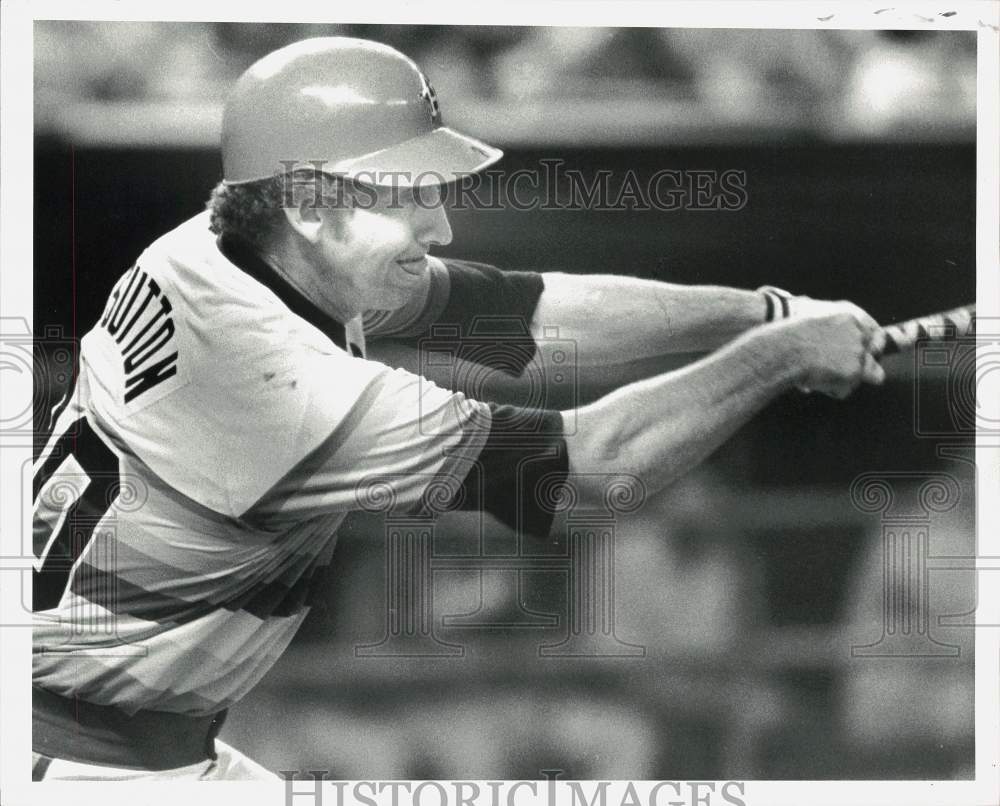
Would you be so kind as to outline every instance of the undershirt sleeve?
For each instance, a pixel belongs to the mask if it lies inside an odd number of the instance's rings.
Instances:
[[[543,275],[535,272],[503,271],[488,264],[468,261],[433,259],[431,263],[431,276],[426,296],[397,311],[389,312],[372,311],[364,314],[365,334],[369,340],[387,339],[414,347],[424,353],[448,349],[464,360],[502,371],[518,377],[536,356],[537,348],[529,328],[544,287]]]
[[[561,412],[490,404],[492,417],[490,432],[476,462],[463,482],[460,509],[486,511],[517,532],[543,538],[550,533],[554,512],[550,504],[553,499],[552,492],[567,479],[568,460]]]

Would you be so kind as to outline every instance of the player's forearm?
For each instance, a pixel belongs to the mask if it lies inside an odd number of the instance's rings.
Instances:
[[[587,474],[629,473],[640,477],[649,492],[658,491],[702,461],[772,399],[793,386],[799,375],[799,362],[793,346],[774,328],[766,327],[745,335],[717,352],[681,370],[630,384],[577,411],[563,414],[570,423],[575,415],[575,433],[567,436],[570,471],[586,486]],[[583,495],[598,491],[580,490]]]
[[[545,337],[557,331],[560,342],[567,339],[575,342],[578,362],[583,368],[619,365],[624,362],[676,353],[711,351],[765,320],[766,304],[762,293],[718,286],[685,286],[635,278],[606,275],[571,275],[560,273],[546,273],[544,289],[532,320],[532,332],[544,349]]]

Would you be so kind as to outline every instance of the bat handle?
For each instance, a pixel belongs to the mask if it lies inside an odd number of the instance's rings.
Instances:
[[[885,337],[885,343],[881,351],[875,356],[877,359],[912,349],[920,340],[937,341],[953,341],[967,337],[974,332],[975,304],[887,326],[882,331]]]
[[[880,360],[884,357],[894,355],[900,353],[901,349],[898,343],[893,337],[890,331],[884,328],[882,332],[885,336],[885,341],[880,351],[873,352],[873,356],[876,360]]]

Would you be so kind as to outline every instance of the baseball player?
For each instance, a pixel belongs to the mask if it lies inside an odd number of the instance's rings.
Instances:
[[[224,180],[213,193],[208,210],[155,240],[113,287],[100,319],[83,339],[75,390],[53,414],[52,435],[34,467],[34,780],[241,779],[276,777],[217,738],[226,713],[260,680],[293,638],[332,559],[338,526],[373,482],[388,485],[395,507],[425,508],[431,487],[531,535],[546,536],[553,516],[532,493],[539,478],[562,475],[583,500],[601,494],[596,475],[624,472],[639,476],[652,493],[697,464],[769,401],[796,385],[842,398],[862,382],[881,383],[880,330],[855,306],[793,298],[779,292],[678,286],[620,277],[505,272],[487,265],[433,257],[430,250],[452,239],[440,185],[496,163],[502,152],[445,126],[433,90],[412,60],[382,44],[347,38],[317,38],[296,43],[262,58],[240,78],[225,108],[222,136]],[[460,330],[497,315],[525,323],[504,348],[463,357],[516,376],[540,356],[536,344],[547,325],[576,341],[580,363],[597,369],[674,351],[715,351],[680,371],[635,381],[576,411],[572,435],[557,408],[520,409],[477,399],[368,357],[367,340],[414,344],[443,322]]]

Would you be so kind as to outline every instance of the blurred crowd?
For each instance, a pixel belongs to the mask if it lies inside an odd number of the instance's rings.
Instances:
[[[613,28],[295,24],[48,21],[35,24],[36,125],[44,130],[47,118],[67,102],[155,101],[165,103],[220,101],[237,76],[257,58],[284,44],[310,36],[349,35],[375,39],[400,48],[424,68],[442,98],[511,102],[553,99],[633,99],[640,103],[686,100],[708,122],[721,124],[754,121],[764,110],[779,109],[797,124],[843,128],[873,136],[899,125],[974,126],[977,75],[974,32]]]

